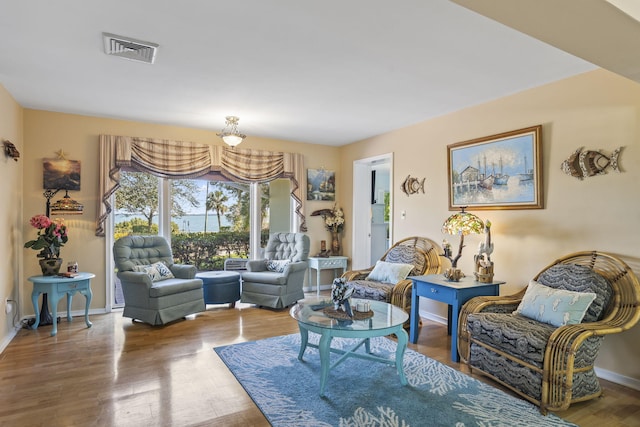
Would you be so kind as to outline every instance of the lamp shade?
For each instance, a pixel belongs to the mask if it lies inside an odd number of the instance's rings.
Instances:
[[[442,232],[448,234],[457,235],[479,234],[484,232],[484,224],[482,220],[474,214],[466,212],[463,210],[450,216],[444,223],[442,227]]]
[[[61,199],[57,201],[50,206],[50,210],[51,214],[64,215],[79,215],[83,213],[83,205],[70,197],[67,190],[65,196]]]

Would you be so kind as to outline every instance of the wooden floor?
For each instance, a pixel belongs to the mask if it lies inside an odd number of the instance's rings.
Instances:
[[[297,326],[286,310],[276,311],[240,304],[232,310],[224,306],[208,306],[207,311],[164,327],[153,327],[123,318],[119,312],[91,317],[94,327],[87,329],[81,316],[71,322],[61,321],[56,338],[50,336],[51,326],[44,326],[35,331],[22,329],[0,356],[0,426],[137,426],[269,426],[268,422],[212,349],[217,346],[298,332]],[[601,398],[577,404],[558,415],[583,427],[640,426],[640,392],[602,381],[606,393]],[[469,372],[449,360],[449,343],[445,326],[424,320],[417,346],[409,343],[410,348],[464,372]]]

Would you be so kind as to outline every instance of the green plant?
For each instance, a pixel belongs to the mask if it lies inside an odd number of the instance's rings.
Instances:
[[[40,214],[33,216],[30,220],[30,224],[38,230],[36,239],[28,241],[24,244],[24,248],[29,248],[40,251],[37,255],[38,258],[49,259],[59,258],[60,253],[60,249],[68,240],[67,228],[60,217],[53,222],[49,217]]]

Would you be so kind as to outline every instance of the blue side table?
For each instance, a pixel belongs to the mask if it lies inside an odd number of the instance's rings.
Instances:
[[[33,290],[31,296],[35,314],[35,321],[30,329],[37,329],[40,322],[40,313],[38,309],[38,301],[39,295],[44,293],[48,294],[51,305],[51,310],[53,319],[51,336],[57,335],[57,303],[63,295],[67,294],[67,321],[72,322],[71,310],[72,296],[77,292],[83,294],[86,300],[85,311],[85,323],[89,329],[93,324],[89,321],[88,312],[92,297],[92,293],[90,285],[90,280],[96,276],[92,273],[82,272],[75,277],[69,278],[61,276],[32,276],[27,279],[33,283]]]
[[[506,283],[502,281],[494,281],[490,283],[481,283],[470,277],[464,277],[458,282],[448,281],[442,274],[428,275],[407,277],[413,281],[412,291],[410,327],[410,343],[417,343],[418,333],[420,296],[448,304],[448,333],[451,337],[451,361],[460,362],[457,346],[458,320],[460,309],[469,299],[478,296],[499,296],[499,285]]]

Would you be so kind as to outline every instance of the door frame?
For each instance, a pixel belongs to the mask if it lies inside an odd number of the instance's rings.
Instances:
[[[353,205],[352,209],[353,213],[352,242],[352,269],[356,270],[371,267],[371,224],[372,220],[371,203],[371,191],[372,187],[371,176],[372,166],[389,163],[389,181],[390,203],[389,234],[389,242],[393,242],[393,175],[393,152],[353,161]]]

